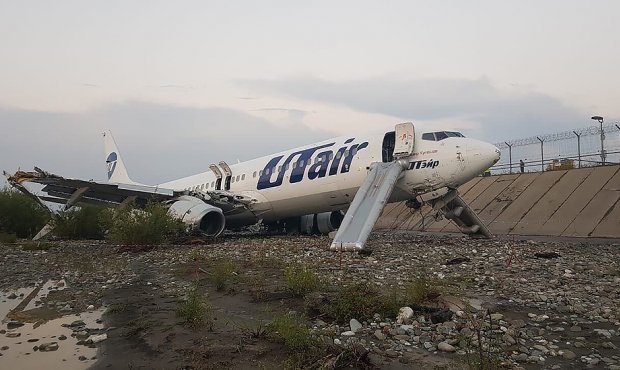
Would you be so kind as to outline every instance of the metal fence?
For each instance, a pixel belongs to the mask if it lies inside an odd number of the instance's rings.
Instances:
[[[491,168],[492,174],[531,172],[614,164],[620,163],[620,124],[616,123],[606,124],[601,124],[578,129],[559,132],[503,142],[494,144],[502,151],[500,161]]]

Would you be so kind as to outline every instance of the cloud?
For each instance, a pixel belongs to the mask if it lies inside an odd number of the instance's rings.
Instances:
[[[275,126],[265,120],[237,110],[217,108],[198,109],[138,102],[128,102],[123,104],[112,105],[83,113],[62,113],[31,111],[0,107],[0,169],[11,172],[19,168],[30,171],[35,165],[45,170],[69,177],[101,179],[105,177],[105,169],[101,133],[106,129],[112,130],[130,174],[136,181],[153,184],[209,170],[208,165],[223,160],[234,164],[238,160],[245,160],[325,139],[334,135],[324,131],[313,130],[296,121],[286,126]]]
[[[380,78],[351,81],[337,82],[305,77],[274,80],[253,80],[242,82],[257,90],[307,100],[343,106],[363,112],[384,114],[408,120],[415,120],[445,122],[449,120],[472,122],[478,126],[477,134],[483,139],[492,140],[506,140],[580,126],[584,124],[584,114],[551,96],[521,89],[503,90],[496,87],[486,78],[472,79],[416,79]]]

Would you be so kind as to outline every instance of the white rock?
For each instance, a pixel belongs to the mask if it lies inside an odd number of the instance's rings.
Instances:
[[[98,343],[107,339],[107,334],[105,333],[103,334],[96,335],[92,335],[85,341],[88,343]]]
[[[88,311],[93,311],[95,309],[94,305],[89,305],[87,308]]]
[[[446,342],[441,342],[437,345],[437,349],[444,352],[455,352],[456,350],[456,348],[448,343]]]
[[[397,323],[400,324],[408,324],[413,316],[413,310],[409,307],[403,307],[399,309],[399,313],[397,317]]]
[[[341,341],[337,338],[334,339],[334,344],[337,345],[341,345]]]
[[[359,330],[363,327],[361,323],[357,320],[355,319],[351,319],[350,322],[350,327],[351,331],[356,332]]]
[[[356,334],[352,331],[346,331],[341,334],[343,336],[353,336]]]

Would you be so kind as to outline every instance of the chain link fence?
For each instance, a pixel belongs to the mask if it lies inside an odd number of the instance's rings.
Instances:
[[[501,160],[490,169],[492,174],[498,174],[532,172],[606,165],[620,164],[620,123],[601,124],[590,126],[584,128],[553,133],[497,143],[493,144],[501,150]]]

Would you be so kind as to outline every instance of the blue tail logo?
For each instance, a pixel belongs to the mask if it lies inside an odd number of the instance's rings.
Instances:
[[[113,153],[110,153],[106,160],[107,170],[108,174],[108,178],[109,180],[112,176],[114,172],[116,166],[117,160],[117,155],[115,152],[111,152]]]

